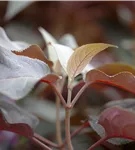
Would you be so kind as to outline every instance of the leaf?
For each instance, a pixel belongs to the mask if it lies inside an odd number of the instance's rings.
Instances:
[[[135,90],[135,83],[134,85],[135,80],[135,76],[131,73],[126,71],[115,74],[110,76],[99,70],[92,70],[88,72],[86,76],[86,83],[102,83],[107,84],[109,85],[118,87],[133,93],[135,94],[134,88]]]
[[[58,60],[59,58],[60,63],[62,66],[65,72],[67,73],[67,63],[70,57],[73,53],[74,51],[69,47],[63,45],[57,44],[51,44],[50,42],[49,47],[51,47],[51,49],[52,49],[56,52],[57,56]]]
[[[54,37],[53,39],[53,36],[43,28],[41,27],[39,27],[39,30],[47,46],[49,59],[52,61],[53,61],[54,65],[58,59],[57,55],[54,49],[51,49],[53,48],[48,45],[49,43],[54,44],[58,43],[57,42],[55,39]]]
[[[49,84],[55,84],[57,80],[61,78],[61,77],[54,74],[50,74],[46,76],[41,79],[41,82],[43,80],[45,82]]]
[[[77,75],[81,73],[81,72],[89,62],[95,55],[109,47],[116,47],[116,46],[108,44],[100,43],[97,43],[93,44],[87,44],[82,46],[78,48],[77,48],[68,61],[67,68],[68,76],[72,79],[77,76]]]
[[[37,118],[34,116],[28,113],[27,112],[27,111],[22,109],[15,104],[15,103],[7,101],[4,101],[0,100],[0,130],[4,130],[16,133],[23,136],[30,138],[33,136],[33,129],[35,129],[35,128],[39,122]]]
[[[0,93],[9,97],[16,100],[21,98],[28,94],[34,86],[38,81],[49,73],[50,73],[50,71],[48,67],[44,62],[37,59],[33,59],[25,56],[21,56],[17,55],[6,49],[0,46],[0,70],[3,70],[0,75]]]
[[[102,137],[106,136],[105,135],[105,133],[104,129],[108,130],[105,132],[110,132],[113,134],[115,134],[114,137],[121,136],[121,138],[116,138],[110,139],[107,141],[117,145],[125,144],[132,141],[130,140],[124,139],[122,138],[126,138],[133,139],[134,141],[133,137],[129,136],[128,137],[129,133],[127,133],[128,128],[125,127],[131,127],[133,126],[127,125],[126,124],[124,128],[121,126],[124,125],[123,121],[126,121],[127,124],[130,123],[129,124],[133,122],[131,121],[134,121],[135,114],[130,112],[129,109],[133,109],[135,103],[133,99],[129,100],[122,101],[118,101],[110,102],[104,106],[106,107],[111,107],[107,109],[109,111],[105,111],[109,113],[105,113],[103,112],[97,120],[99,120],[98,122],[96,121],[91,121],[90,123],[93,129]],[[135,74],[135,70],[133,67],[126,64],[108,64],[98,68],[99,70],[92,70],[87,73],[86,78],[86,82],[89,83],[102,83],[114,86],[119,87],[126,90],[131,92],[134,93],[134,83],[135,79],[134,74]],[[100,120],[103,113],[106,115],[103,115],[104,119],[104,121],[103,121]],[[122,108],[117,107],[113,107],[110,106],[116,106],[114,105],[122,107]],[[124,135],[119,134],[119,132],[122,132],[123,134]],[[129,110],[122,109],[123,108],[129,108],[127,109]],[[130,114],[132,118],[133,117],[134,118],[130,119]],[[117,131],[113,132],[113,129]],[[119,131],[121,130],[119,129],[125,129],[121,131]],[[114,125],[117,124],[117,127]],[[110,134],[106,134],[109,135],[110,137]],[[126,130],[126,135],[125,133]],[[118,133],[119,135],[116,134]],[[119,118],[120,116],[120,120]]]
[[[101,126],[98,122],[98,118],[94,117],[90,122],[89,120],[90,125],[95,132],[102,138],[106,136],[105,130],[102,125]],[[114,145],[121,145],[126,144],[130,142],[131,142],[133,141],[128,139],[122,138],[112,138],[114,139],[109,139],[106,141]]]
[[[38,28],[44,39],[46,43],[46,44],[51,43],[56,44],[57,43],[57,39],[56,41],[55,38],[48,32],[44,29],[44,28],[40,27]]]
[[[135,99],[126,99],[124,100],[120,100],[109,102],[105,105],[105,108],[109,107],[107,108],[109,109],[107,109],[101,113],[100,117],[95,118],[95,116],[90,123],[91,127],[96,131],[96,133],[100,135],[100,137],[104,137],[106,135],[104,126],[101,126],[103,125],[98,123],[102,115],[103,114],[105,118],[104,119],[104,123],[107,122],[108,122],[108,118],[110,118],[110,125],[108,127],[106,124],[106,128],[111,131],[115,127],[111,127],[113,126],[113,121],[112,121],[113,119],[112,118],[117,115],[117,118],[121,115],[121,119],[122,118],[122,114],[124,119],[128,124],[128,120],[125,116],[125,115],[121,113],[121,109],[120,111],[120,115],[118,114],[117,109],[117,108],[119,109],[120,108],[125,111],[125,110],[129,112],[133,111],[134,111],[135,101]],[[125,134],[122,139],[122,137],[120,138],[116,138],[110,139],[107,141],[113,144],[118,145],[119,145],[128,143],[132,141],[133,140],[124,139],[124,136],[126,136]],[[107,110],[108,112],[106,116],[104,115]],[[116,119],[114,117],[114,122],[119,119]],[[113,114],[111,111],[113,107]],[[116,108],[116,112],[115,110],[114,108]],[[132,112],[134,114],[135,116],[134,112]],[[121,120],[120,118],[119,122]],[[120,123],[116,124],[119,125],[119,124]],[[121,127],[122,126],[118,127],[121,128]],[[108,116],[110,115],[110,117]],[[112,134],[114,134],[113,132]],[[109,113],[110,111],[110,114]]]
[[[65,72],[67,72],[66,69],[67,62],[69,58],[73,52],[73,50],[69,47],[62,45],[56,43],[58,43],[53,36],[44,29],[41,27],[40,26],[39,30],[42,35],[47,46],[49,57],[49,58],[54,64],[53,69],[55,72],[59,72],[57,70],[57,65],[56,65],[58,60],[60,61],[61,65],[63,68]]]
[[[61,44],[57,44],[59,43],[53,38],[53,36],[44,29],[41,27],[40,26],[39,30],[41,33],[46,43],[48,49],[49,57],[49,58],[54,64],[53,68],[55,72],[59,72],[56,69],[56,64],[59,59],[60,63],[64,70],[67,75],[67,64],[69,59],[73,53],[75,51],[71,48],[76,48],[77,46],[76,40],[74,38],[71,34],[65,34],[60,40],[60,42]],[[88,71],[94,68],[89,64],[90,65],[88,65],[84,68],[83,73],[84,74]],[[63,44],[64,45],[60,45],[62,44]],[[68,46],[65,46],[66,45]],[[63,73],[64,75],[64,72]]]
[[[135,113],[119,107],[114,106],[116,107],[112,107],[105,110],[101,113],[99,118],[98,123],[104,127],[105,131],[107,136],[111,137],[112,136],[114,137],[121,136],[121,137],[130,139],[135,140],[135,134],[134,130],[135,126]]]
[[[39,95],[42,97],[49,99],[49,100],[52,99],[54,100],[55,98],[55,93],[53,91],[52,86],[54,88],[58,88],[56,87],[57,85],[57,81],[63,77],[59,76],[58,76],[54,74],[48,74],[48,75],[44,77],[41,79],[40,80],[40,81],[36,84],[35,89],[38,89],[39,91],[40,87],[39,87],[41,83],[46,83],[50,85],[48,87],[48,85],[44,87],[46,88],[42,91],[41,91]],[[50,94],[51,98],[47,96],[49,96]]]
[[[47,63],[50,68],[51,68],[53,64],[52,62],[45,57],[44,53],[38,45],[31,45],[31,46],[24,50],[20,51],[13,50],[11,51],[17,55],[20,55],[25,56],[36,59],[38,59],[46,63],[46,65]]]
[[[110,64],[106,64],[97,68],[99,70],[107,74],[108,75],[114,75],[118,73],[126,71],[127,72],[131,72],[134,76],[135,74],[135,68],[132,66],[127,64],[117,63],[112,63]]]

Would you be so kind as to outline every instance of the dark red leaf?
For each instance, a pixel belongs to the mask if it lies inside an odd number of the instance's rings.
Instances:
[[[96,133],[102,137],[102,138],[105,137],[112,138],[107,141],[115,145],[120,145],[128,143],[135,139],[135,134],[134,130],[135,126],[135,113],[133,112],[134,108],[135,100],[133,99],[127,99],[125,100],[110,102],[104,106],[109,107],[109,108],[104,110],[100,115],[99,117],[93,117],[91,121],[90,120],[90,124],[93,130],[97,132]],[[111,107],[112,106],[114,107]]]
[[[100,116],[99,117],[95,117],[90,121],[90,125],[95,132],[96,130],[96,133],[102,137],[102,138],[107,137],[107,142],[109,142],[115,145],[120,145],[125,144],[131,142],[133,141],[131,140],[135,140],[135,132],[133,131],[135,127],[135,113],[119,107],[114,106],[116,107],[113,107],[109,108],[102,112]]]
[[[86,76],[86,82],[89,83],[102,83],[107,84],[109,85],[118,87],[126,90],[135,94],[135,77],[132,73],[128,72],[127,71],[118,73],[110,76],[111,75],[108,75],[105,73],[99,70],[92,70],[88,72]]]
[[[56,83],[57,80],[61,78],[60,77],[54,74],[48,74],[48,75],[41,79],[40,81],[43,82],[41,81],[48,83],[48,84],[52,84]]]
[[[19,107],[14,103],[7,101],[1,101],[0,99],[0,130],[4,130],[16,133],[23,136],[30,138],[33,136],[33,130],[38,123],[38,121],[36,117],[28,113],[24,110]]]
[[[126,72],[124,71],[129,72],[131,72],[134,76],[135,74],[135,68],[132,66],[127,64],[117,63],[113,63],[109,64],[106,64],[97,68],[99,70],[107,74],[107,75],[111,75],[109,76],[117,74],[121,72]]]
[[[6,119],[4,117],[1,111],[0,113],[0,130],[4,130],[16,133],[23,136],[30,138],[33,136],[33,132],[29,125],[22,123],[12,124],[8,123]]]
[[[102,112],[99,118],[99,119],[98,123],[103,126],[108,137],[114,136],[115,137],[120,136],[124,138],[129,138],[135,140],[135,113],[119,107],[114,106],[116,107],[113,107],[109,108]]]

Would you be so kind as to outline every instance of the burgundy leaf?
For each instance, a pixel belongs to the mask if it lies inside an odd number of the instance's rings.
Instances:
[[[135,134],[134,130],[135,126],[135,113],[125,109],[116,106],[114,107],[109,108],[102,112],[99,118],[97,117],[92,118],[92,121],[90,121],[90,124],[93,130],[97,132],[96,133],[102,137],[102,138],[107,137],[108,140],[107,141],[115,145],[120,145],[125,144],[131,142],[133,141],[131,140],[135,140]]]
[[[120,136],[124,138],[128,138],[134,140],[135,140],[135,113],[119,107],[114,106],[116,107],[113,107],[109,108],[102,112],[99,118],[98,123],[103,126],[108,137],[115,137]]]
[[[0,126],[0,130],[4,130],[16,133],[23,136],[31,138],[33,136],[33,132],[31,128],[26,124],[21,123],[13,124],[8,123],[6,119],[4,117],[1,111],[0,113],[0,122],[1,122]]]
[[[98,66],[98,70],[100,70],[108,75],[113,75],[117,74],[121,72],[126,72],[124,71],[129,72],[131,72],[134,76],[135,74],[135,70],[134,66],[128,64],[120,63],[109,63],[111,64],[106,64],[99,67]]]
[[[132,141],[133,140],[128,140],[131,139],[135,140],[132,138],[134,137],[129,137],[129,132],[128,134],[124,132],[127,127],[127,126],[129,122],[129,126],[134,120],[134,118],[133,118],[135,114],[134,112],[130,112],[134,110],[135,100],[133,99],[124,99],[126,100],[121,100],[110,102],[105,105],[105,107],[109,107],[109,108],[105,110],[105,111],[101,113],[100,117],[90,117],[92,118],[90,122],[90,124],[92,128],[99,136],[103,138],[103,137],[107,136],[108,137],[115,137],[108,140],[107,141],[115,145],[120,145],[128,143]],[[119,133],[116,129],[116,128],[121,130],[122,134]],[[131,120],[131,121],[127,119],[131,117],[132,117]],[[125,126],[124,124],[124,122],[127,121]],[[122,125],[124,126],[124,131],[122,126]],[[130,117],[129,117],[125,115],[129,115]],[[133,114],[133,117],[130,115]],[[106,131],[109,130],[109,133]],[[119,137],[121,138],[117,138],[117,136]],[[119,120],[118,121],[118,122],[115,121]],[[122,120],[123,118],[123,122]],[[122,108],[119,108],[120,107]],[[113,133],[110,133],[111,132]]]
[[[126,71],[122,72],[112,75],[108,75],[105,73],[99,70],[92,70],[88,72],[86,76],[86,83],[102,83],[107,84],[109,85],[118,87],[126,90],[135,94],[135,83],[134,85],[135,81],[135,76],[131,73]]]
[[[56,84],[58,79],[61,79],[61,77],[54,74],[50,74],[46,76],[40,80],[40,82],[44,82],[47,83],[52,86],[55,91],[60,99],[63,105],[66,107],[66,104],[64,99],[57,87]]]
[[[58,79],[60,79],[60,77],[54,74],[48,74],[48,75],[41,79],[40,81],[42,82],[42,81],[47,83],[50,84],[55,84]]]
[[[19,107],[14,103],[7,101],[1,101],[0,99],[0,130],[4,130],[16,133],[23,136],[30,138],[33,136],[33,130],[36,126],[38,123],[38,121],[36,117],[28,113],[24,110]]]
[[[98,119],[96,119],[94,118],[91,122],[90,120],[90,125],[95,132],[102,138],[104,138],[106,134],[104,129],[103,126],[98,123]],[[109,139],[106,141],[114,145],[122,145],[130,142],[133,141],[128,139],[122,138],[111,138],[113,139]]]

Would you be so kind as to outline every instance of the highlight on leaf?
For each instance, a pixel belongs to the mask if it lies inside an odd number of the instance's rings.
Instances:
[[[45,28],[40,27],[39,30],[43,37],[47,47],[49,58],[54,64],[53,69],[55,72],[59,72],[56,69],[56,64],[58,60],[59,60],[61,64],[60,68],[62,66],[65,72],[62,73],[68,72],[66,70],[66,68],[67,62],[69,58],[73,52],[73,50],[69,47],[65,45],[59,44],[57,43],[60,43],[56,40],[55,39],[51,34],[44,29]],[[70,43],[73,43],[71,42],[73,39],[72,40],[70,36],[72,35],[68,35],[68,39],[69,38],[71,39]],[[63,40],[62,41],[63,37],[65,40],[65,36],[64,35],[61,39],[62,42]],[[66,37],[66,41],[67,43],[67,35]],[[73,42],[74,44],[74,41]]]
[[[48,32],[43,28],[41,27],[39,27],[39,30],[43,37],[47,45],[49,42],[57,44],[55,43],[57,43],[57,39],[56,41],[55,38]]]
[[[70,57],[73,53],[74,52],[70,47],[58,44],[51,44],[50,42],[49,47],[50,47],[54,50],[57,55],[58,59],[59,60],[61,65],[66,73],[67,73],[67,64]]]
[[[9,97],[12,99],[17,100],[25,96],[31,91],[34,86],[39,80],[51,72],[47,64],[40,60],[24,56],[20,56],[13,53],[13,52],[6,49],[0,46],[0,68],[3,70],[0,75],[0,93]]]
[[[75,50],[74,53],[73,53],[68,61],[67,68],[68,76],[72,79],[82,72],[82,71],[89,62],[95,55],[104,50],[110,47],[112,47],[116,48],[118,47],[110,44],[99,43],[95,43],[93,44],[87,44],[80,47]]]
[[[54,49],[49,45],[52,44],[57,44],[57,40],[48,32],[44,29],[45,28],[40,27],[38,29],[41,34],[43,38],[47,48],[48,56],[49,60],[53,62],[52,70],[55,71],[56,65],[56,63],[58,59],[57,54],[55,50],[56,49]]]

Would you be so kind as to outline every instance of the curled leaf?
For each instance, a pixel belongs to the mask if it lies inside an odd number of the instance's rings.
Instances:
[[[15,54],[8,50],[3,48],[4,47],[0,47],[0,70],[3,70],[0,75],[0,93],[9,97],[16,100],[21,98],[28,94],[37,82],[43,77],[47,75],[50,71],[47,64],[44,63],[44,62],[37,59],[33,59],[25,56],[20,56]]]
[[[47,63],[50,68],[51,68],[53,64],[52,62],[45,57],[44,53],[38,45],[32,45],[26,49],[21,51],[13,50],[11,51],[17,55],[19,55],[26,56],[31,58],[40,60],[46,63],[46,65]]]
[[[84,45],[78,48],[77,48],[68,61],[67,68],[68,76],[72,79],[77,76],[77,75],[81,73],[81,72],[89,62],[95,55],[109,47],[116,47],[116,46],[109,44],[100,43],[96,43],[94,44],[90,44]]]
[[[112,76],[110,75],[114,75],[121,72],[126,72],[124,71],[132,73],[134,76],[135,74],[135,68],[132,66],[127,64],[119,63],[112,63],[110,64],[106,64],[97,68],[99,70],[105,73],[107,73],[105,74]]]
[[[118,73],[113,75],[108,75],[105,73],[99,70],[95,70],[97,69],[93,70],[92,70],[88,72],[86,76],[86,80],[84,80],[88,83],[102,83],[107,84],[109,85],[118,87],[126,90],[130,92],[135,93],[134,88],[135,90],[135,77],[132,73],[128,72],[127,71]]]
[[[37,82],[42,78],[49,73],[50,73],[50,71],[47,64],[48,62],[41,50],[38,46],[30,46],[29,48],[29,44],[22,42],[14,42],[9,39],[6,34],[2,27],[1,29],[0,27],[0,70],[2,70],[0,74],[0,93],[9,97],[12,99],[17,100],[27,95],[32,89]],[[14,50],[14,53],[11,51]]]

